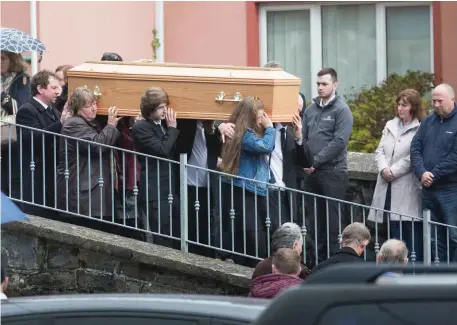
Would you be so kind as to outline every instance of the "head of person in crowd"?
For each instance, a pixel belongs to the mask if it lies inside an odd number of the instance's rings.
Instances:
[[[19,52],[18,54],[11,52],[1,51],[1,76],[3,77],[9,74],[18,73],[22,73],[26,72],[28,67],[21,54]],[[3,83],[3,79],[2,77],[2,81]]]
[[[298,254],[302,254],[303,244],[303,238],[300,226],[291,222],[287,222],[283,224],[273,233],[271,241],[271,251],[273,255],[277,251],[282,248],[287,248],[295,250]]]
[[[7,289],[8,285],[8,280],[9,280],[7,276],[3,265],[1,267],[1,281],[0,292],[4,293]]]
[[[443,83],[434,88],[432,92],[432,104],[436,114],[441,117],[446,117],[454,110],[455,104],[455,92],[453,88],[448,84]]]
[[[265,129],[262,125],[262,121],[264,114],[264,103],[257,97],[248,96],[237,104],[228,120],[229,123],[233,123],[235,125],[233,139],[227,139],[224,145],[222,156],[222,164],[221,168],[223,172],[236,175],[238,170],[241,151],[242,142],[245,132],[249,129],[253,130],[257,136],[261,137],[264,135]]]
[[[272,263],[272,274],[283,274],[287,275],[298,276],[301,270],[300,263],[300,256],[297,251],[290,248],[280,248],[273,254]]]
[[[406,245],[403,241],[396,239],[389,239],[382,245],[378,254],[377,258],[379,264],[398,264],[403,265],[408,264],[408,249]]]
[[[102,61],[123,61],[122,57],[118,54],[113,52],[105,52],[102,57],[101,60]]]
[[[61,88],[58,80],[55,74],[48,70],[41,70],[32,77],[31,82],[31,94],[42,102],[47,105],[51,105],[55,103],[57,98],[61,92]]]
[[[355,222],[347,226],[346,226],[342,233],[341,240],[341,247],[347,247],[351,248],[355,251],[358,256],[362,255],[366,247],[369,243],[371,239],[371,235],[369,230],[363,223]]]
[[[141,98],[140,104],[140,108],[142,116],[147,120],[159,121],[165,119],[167,110],[169,103],[169,99],[168,95],[162,88],[156,87],[152,87],[147,89],[145,93]]]
[[[92,91],[86,87],[79,87],[74,90],[69,99],[68,104],[68,109],[72,115],[76,116],[80,116],[87,121],[92,121],[96,118],[97,112],[98,106],[97,108],[96,98]]]
[[[306,100],[304,94],[303,95],[300,91],[298,98],[298,105],[297,109],[300,116],[302,119],[304,112],[305,107],[306,109]]]
[[[420,121],[424,114],[424,110],[422,104],[422,99],[419,93],[414,89],[405,89],[399,93],[396,99],[397,108],[396,115],[400,118],[403,123],[407,123],[412,121],[416,119]]]
[[[317,82],[318,94],[321,99],[326,102],[332,98],[336,94],[336,90],[338,86],[338,82],[337,73],[333,68],[324,68],[318,72],[317,77]]]
[[[74,67],[71,65],[62,65],[58,67],[57,67],[55,71],[55,74],[59,82],[62,87],[68,83],[67,71]]]
[[[270,61],[264,65],[264,68],[278,68],[282,69],[282,67],[280,63],[276,61]]]

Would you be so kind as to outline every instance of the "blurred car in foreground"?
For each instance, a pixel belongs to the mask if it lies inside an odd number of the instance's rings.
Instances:
[[[303,285],[285,290],[265,309],[253,324],[258,325],[379,325],[457,325],[456,315],[457,307],[457,265],[451,266],[404,266],[392,265],[384,266],[352,264],[335,264],[314,275],[309,276]],[[402,272],[399,276],[386,276],[391,272]]]
[[[265,308],[269,301],[238,297],[186,295],[182,294],[174,295],[145,295],[118,294],[98,295],[39,296],[22,298],[11,298],[1,302],[1,325],[241,325],[250,324]]]

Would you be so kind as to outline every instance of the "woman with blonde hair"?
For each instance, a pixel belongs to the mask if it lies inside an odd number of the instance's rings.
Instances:
[[[262,217],[266,216],[266,206],[267,184],[270,179],[270,170],[267,157],[274,149],[276,132],[269,117],[265,112],[263,102],[256,97],[247,97],[237,105],[227,122],[235,124],[233,137],[225,142],[222,149],[222,161],[221,170],[225,173],[253,180],[252,181],[233,177],[224,177],[222,181],[222,195],[226,199],[222,200],[223,230],[223,248],[227,250],[234,250],[238,253],[244,253],[254,256],[266,257],[266,228],[265,221]],[[260,251],[254,250],[257,245]],[[243,252],[245,246],[248,252]],[[232,233],[234,240],[232,244]]]
[[[396,99],[397,107],[396,117],[386,123],[375,157],[379,172],[372,203],[373,208],[388,210],[394,213],[385,213],[379,210],[371,209],[367,219],[382,224],[386,214],[391,238],[400,239],[406,242],[409,252],[414,252],[416,261],[422,261],[422,229],[420,219],[415,219],[414,225],[411,217],[421,217],[421,202],[420,197],[421,191],[420,182],[415,175],[411,167],[410,154],[411,142],[419,127],[420,121],[423,116],[422,99],[419,93],[413,89],[406,89],[399,94]]]

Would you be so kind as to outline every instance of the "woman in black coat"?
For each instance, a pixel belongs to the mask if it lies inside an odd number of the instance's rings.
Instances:
[[[17,110],[30,99],[31,95],[30,79],[26,72],[28,67],[21,54],[1,51],[1,104],[0,117],[11,115],[15,115]],[[8,195],[12,194],[17,192],[19,185],[19,176],[17,145],[13,140],[2,145],[1,150],[1,156],[5,158],[1,160],[1,191]],[[2,134],[9,134],[9,131],[2,131]],[[10,177],[11,179],[11,194],[10,191]],[[5,125],[2,129],[8,129]],[[10,132],[16,132],[12,128]],[[9,144],[11,142],[11,148]],[[10,167],[11,160],[11,169]],[[11,157],[10,156],[11,149]]]

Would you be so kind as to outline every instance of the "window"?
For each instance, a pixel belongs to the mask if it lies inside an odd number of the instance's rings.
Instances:
[[[273,5],[267,4],[260,7],[259,18],[260,46],[260,59],[262,65],[271,60],[279,61],[286,71],[302,78],[301,90],[309,101],[311,97],[317,96],[316,81],[316,73],[324,67],[334,67],[339,74],[339,95],[350,95],[366,86],[371,86],[381,82],[391,73],[403,74],[408,70],[418,70],[426,72],[433,72],[433,51],[431,12],[431,2],[409,2],[373,2],[364,4],[331,4]]]
[[[310,14],[309,10],[300,10],[298,11],[272,11],[267,13],[267,61],[279,61],[285,71],[293,71],[293,74],[301,78],[302,82],[300,89],[306,98],[310,98],[311,80],[311,73],[309,49],[310,39]]]
[[[417,6],[413,7],[390,7],[386,8],[386,18],[387,60],[387,74],[395,73],[404,74],[408,70],[418,70],[427,72],[431,72],[431,47],[430,6]]]
[[[376,8],[374,4],[366,5],[349,5],[343,6],[339,5],[325,6],[322,7],[322,41],[323,67],[332,67],[338,72],[339,86],[338,93],[351,94],[352,88],[359,89],[367,85],[376,84]]]

